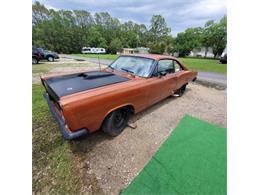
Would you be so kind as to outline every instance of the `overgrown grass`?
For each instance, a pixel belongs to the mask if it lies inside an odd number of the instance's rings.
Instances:
[[[33,92],[32,101],[33,106],[32,108],[33,116],[32,120],[33,124],[33,129],[32,133],[33,137],[32,143],[33,147],[33,157],[32,161],[33,167],[32,171],[33,177],[33,182],[32,184],[33,192],[37,194],[78,194],[81,186],[80,175],[73,172],[76,168],[75,164],[77,164],[71,153],[70,148],[69,142],[65,141],[61,136],[58,130],[58,126],[52,117],[48,108],[47,104],[42,95],[44,91],[43,87],[39,85],[32,85],[32,94]]]
[[[227,66],[228,65],[219,63],[219,60],[211,59],[204,59],[186,58],[179,58],[188,68],[202,71],[209,72],[223,73],[226,74],[227,72]]]
[[[99,54],[71,54],[73,55],[89,58],[98,58],[99,55],[100,59],[104,59],[113,60],[117,58],[119,56],[115,54],[103,54],[97,55]]]

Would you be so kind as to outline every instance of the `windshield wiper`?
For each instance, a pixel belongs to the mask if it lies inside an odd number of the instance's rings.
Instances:
[[[108,65],[109,68],[114,69],[111,65]]]
[[[114,70],[114,68],[110,65],[106,66],[111,69],[112,69],[113,72]]]
[[[122,70],[129,73],[134,74],[134,72],[130,70],[123,68],[120,69]]]

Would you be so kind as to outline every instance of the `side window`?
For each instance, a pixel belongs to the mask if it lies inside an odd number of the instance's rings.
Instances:
[[[175,72],[181,71],[182,69],[178,63],[176,62],[174,62],[175,70]]]
[[[172,60],[160,60],[158,64],[158,72],[162,72],[173,73],[174,71],[174,61]]]

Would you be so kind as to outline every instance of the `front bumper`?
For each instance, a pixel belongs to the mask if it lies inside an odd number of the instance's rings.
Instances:
[[[87,134],[88,133],[87,129],[81,129],[75,132],[71,132],[66,126],[66,124],[63,118],[55,111],[53,103],[52,103],[48,94],[49,93],[44,93],[43,95],[47,101],[49,108],[54,118],[57,122],[59,126],[60,131],[62,135],[65,139],[70,140],[80,137]]]

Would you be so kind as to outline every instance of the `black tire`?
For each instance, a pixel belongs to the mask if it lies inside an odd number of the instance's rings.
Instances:
[[[38,64],[39,61],[37,59],[33,57],[32,60],[32,64]]]
[[[52,56],[48,56],[47,59],[48,61],[53,62],[54,61],[54,57]]]
[[[109,114],[106,118],[102,126],[102,130],[106,133],[111,136],[116,136],[120,134],[124,129],[127,125],[129,120],[130,114],[130,112],[128,108],[127,107],[123,107],[123,108],[118,109]]]
[[[186,87],[187,84],[184,85],[174,93],[174,95],[180,97],[185,93]]]

